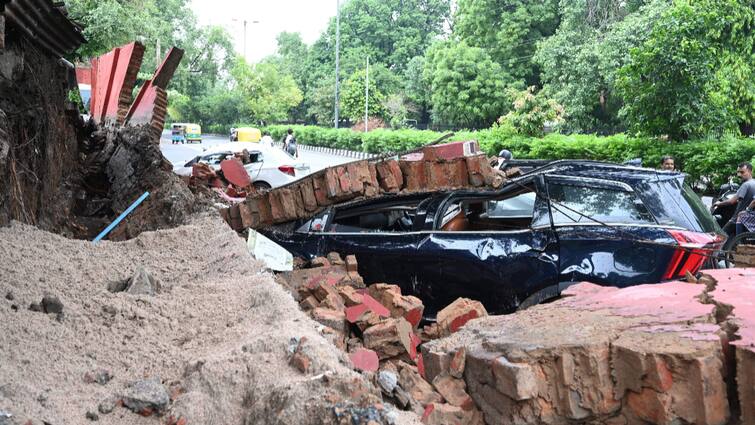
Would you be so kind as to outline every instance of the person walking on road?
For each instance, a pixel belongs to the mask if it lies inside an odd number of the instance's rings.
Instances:
[[[737,167],[737,175],[743,181],[737,192],[736,196],[724,201],[719,201],[713,204],[713,207],[736,204],[736,210],[729,222],[722,228],[728,235],[744,232],[742,225],[738,226],[740,213],[744,212],[752,205],[755,198],[755,181],[752,177],[753,167],[751,163],[743,162]]]
[[[289,128],[287,131],[287,135],[285,139],[284,146],[284,150],[294,157],[298,158],[298,154],[297,143],[296,139],[293,133],[293,129]]]
[[[272,147],[274,146],[274,142],[269,132],[265,131],[263,134],[263,136],[260,141],[261,144],[268,147]]]

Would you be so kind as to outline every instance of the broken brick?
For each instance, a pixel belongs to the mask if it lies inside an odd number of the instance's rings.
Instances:
[[[375,164],[379,184],[382,190],[386,192],[392,192],[394,193],[400,191],[403,185],[403,175],[398,163],[396,160],[387,160]]]
[[[474,402],[467,392],[465,382],[461,379],[455,378],[446,374],[436,376],[432,383],[435,388],[442,397],[450,404],[461,408],[464,410],[471,410],[475,406]]]
[[[371,295],[390,311],[390,317],[402,317],[409,321],[413,327],[417,327],[422,317],[424,306],[419,298],[412,296],[407,296],[401,295],[400,287],[396,285],[390,285],[382,283],[371,285],[368,289]]]
[[[363,338],[365,347],[376,351],[381,359],[394,357],[402,353],[406,352],[400,338],[399,320],[404,319],[388,319],[366,329],[363,334]]]
[[[303,299],[299,304],[301,309],[305,311],[309,311],[319,306],[319,303],[316,297],[312,295],[310,295]]]
[[[348,324],[345,319],[344,311],[327,309],[327,308],[318,307],[312,310],[312,319],[344,335],[348,334]]]
[[[412,400],[417,403],[421,409],[428,404],[434,402],[441,403],[442,399],[441,395],[436,392],[430,384],[421,377],[417,369],[401,361],[399,364],[401,368],[399,375],[399,385],[408,392]]]
[[[460,347],[454,354],[450,361],[449,368],[449,374],[456,378],[462,378],[464,372],[466,360],[466,347]]]
[[[374,372],[378,370],[379,364],[378,354],[375,351],[363,348],[361,348],[356,350],[348,356],[356,369],[368,372]]]
[[[466,298],[458,298],[451,304],[437,313],[437,321],[441,335],[448,335],[459,330],[464,325],[469,321],[476,318],[487,316],[487,312],[482,304],[478,301],[471,300]]]
[[[358,272],[358,267],[357,260],[355,255],[347,255],[345,260],[347,272],[351,273],[352,272]]]
[[[363,295],[357,292],[353,287],[349,286],[342,286],[338,288],[339,293],[344,301],[345,305],[348,307],[352,307],[363,303]]]
[[[305,210],[310,213],[315,212],[318,208],[318,204],[314,189],[313,182],[311,179],[303,179],[299,186],[299,190],[301,194],[303,205]]]
[[[329,261],[326,258],[322,257],[316,257],[310,261],[310,267],[314,268],[321,267],[328,267],[331,265]]]
[[[404,188],[409,191],[420,191],[429,189],[433,189],[427,187],[427,181],[425,175],[424,161],[407,161],[403,160],[398,162],[402,173],[404,181]]]

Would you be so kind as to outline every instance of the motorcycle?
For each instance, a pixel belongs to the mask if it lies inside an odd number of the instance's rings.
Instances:
[[[718,223],[722,227],[727,224],[734,214],[737,207],[737,203],[730,205],[711,206],[711,212]],[[734,181],[734,177],[730,177],[729,181],[719,187],[719,191],[717,196],[713,201],[713,205],[716,202],[726,201],[736,196],[737,191],[740,185]]]

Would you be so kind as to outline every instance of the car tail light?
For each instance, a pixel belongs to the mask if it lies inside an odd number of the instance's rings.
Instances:
[[[677,242],[682,249],[675,249],[675,250],[667,269],[663,276],[664,280],[672,279],[685,276],[687,271],[694,275],[700,269],[711,250],[720,249],[724,242],[724,238],[720,235],[694,232],[688,231],[667,229],[667,231]]]
[[[279,166],[278,169],[282,172],[289,175],[294,176],[295,176],[295,168],[292,166]]]

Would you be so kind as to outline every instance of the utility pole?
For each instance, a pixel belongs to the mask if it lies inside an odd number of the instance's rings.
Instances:
[[[245,18],[243,21],[243,35],[244,39],[243,46],[243,50],[244,60],[246,60],[247,56],[247,21]]]
[[[339,126],[339,61],[340,39],[340,1],[336,0],[337,6],[336,34],[336,45],[335,82],[335,128],[337,129]]]
[[[160,65],[161,61],[161,45],[159,37],[156,41],[156,67],[158,67]]]
[[[368,130],[368,110],[369,104],[368,100],[369,92],[369,56],[367,56],[366,74],[365,87],[365,122],[364,124],[365,128],[365,132],[369,131]]]

